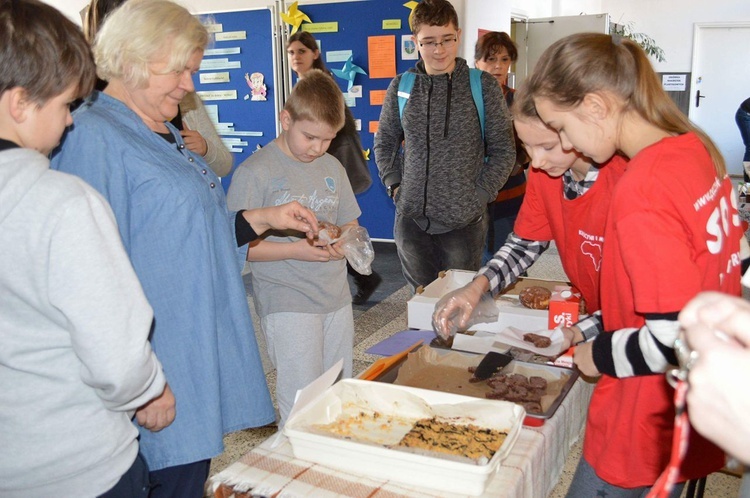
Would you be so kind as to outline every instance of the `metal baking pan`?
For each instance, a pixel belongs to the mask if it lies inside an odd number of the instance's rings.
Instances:
[[[391,366],[373,380],[380,382],[390,383],[476,397],[485,399],[485,394],[492,389],[483,382],[473,384],[468,381],[471,376],[467,367],[478,365],[484,355],[433,348],[424,346]],[[557,395],[544,400],[542,413],[527,413],[524,425],[531,426],[542,426],[547,419],[552,417],[579,377],[579,371],[563,367],[513,360],[498,373],[520,373],[527,376],[540,376],[555,384],[554,392],[559,390]]]

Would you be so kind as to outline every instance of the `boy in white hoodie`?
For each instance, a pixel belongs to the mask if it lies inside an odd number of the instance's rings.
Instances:
[[[160,430],[174,419],[174,399],[148,340],[153,314],[122,245],[111,209],[99,194],[79,178],[51,170],[46,156],[58,143],[63,132],[72,122],[69,105],[94,87],[95,70],[89,47],[78,28],[52,7],[36,0],[0,0],[0,248],[0,416],[0,497],[73,496],[139,497],[148,495],[148,471],[138,453],[138,432],[130,421],[137,409],[137,421],[151,430]]]

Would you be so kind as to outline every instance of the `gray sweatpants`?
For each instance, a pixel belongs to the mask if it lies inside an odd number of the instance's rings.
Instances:
[[[265,338],[270,359],[277,372],[276,397],[280,414],[279,428],[283,426],[294,403],[297,390],[302,389],[343,358],[342,378],[350,378],[352,374],[352,365],[354,326],[352,308],[350,303],[338,310],[327,314],[319,314],[288,312],[272,313],[261,319],[261,328]]]

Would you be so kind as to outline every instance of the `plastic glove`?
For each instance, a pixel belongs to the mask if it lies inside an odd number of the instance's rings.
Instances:
[[[447,340],[452,337],[460,330],[465,330],[478,323],[484,323],[497,321],[499,311],[490,293],[484,291],[473,282],[461,288],[448,293],[436,303],[432,319],[433,329],[440,338]]]

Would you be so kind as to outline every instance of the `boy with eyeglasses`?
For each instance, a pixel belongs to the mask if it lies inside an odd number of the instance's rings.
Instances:
[[[384,102],[374,146],[380,177],[396,207],[394,237],[404,276],[414,290],[431,282],[445,269],[479,270],[488,224],[487,206],[507,180],[515,162],[515,147],[510,116],[499,86],[489,73],[481,73],[481,82],[485,124],[483,132],[477,107],[472,96],[468,64],[457,55],[461,34],[455,9],[447,0],[422,0],[413,10],[411,29],[422,60],[409,70],[416,76],[402,115],[399,109],[399,85],[402,75],[397,76],[390,84]]]

